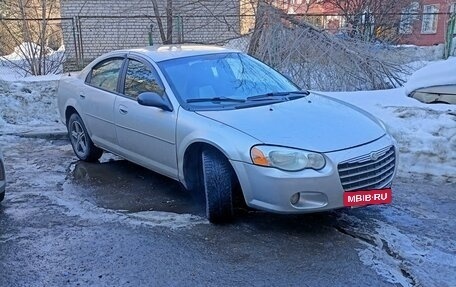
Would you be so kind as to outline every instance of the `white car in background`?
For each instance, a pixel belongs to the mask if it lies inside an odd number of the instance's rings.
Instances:
[[[60,81],[58,92],[58,104],[62,122],[67,126],[71,143],[75,153],[82,161],[97,161],[105,150],[181,182],[188,190],[204,194],[206,201],[206,215],[211,222],[218,223],[230,220],[233,214],[233,198],[239,195],[249,207],[280,213],[291,214],[323,211],[349,206],[390,203],[391,199],[391,185],[396,171],[397,151],[394,141],[380,121],[363,110],[323,95],[302,90],[274,69],[241,52],[212,46],[173,45],[116,51],[104,55],[93,61],[78,75],[65,78]]]
[[[420,101],[426,103],[439,103],[456,104],[456,57],[450,57],[452,58],[431,63],[415,72],[409,79],[405,85],[405,90],[407,95]]]

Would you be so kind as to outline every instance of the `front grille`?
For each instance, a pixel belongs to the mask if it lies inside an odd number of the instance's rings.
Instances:
[[[395,167],[395,150],[393,146],[390,146],[363,156],[351,159],[343,162],[338,165],[339,176],[343,187],[345,191],[352,191],[366,189],[378,189],[387,187],[391,183]]]

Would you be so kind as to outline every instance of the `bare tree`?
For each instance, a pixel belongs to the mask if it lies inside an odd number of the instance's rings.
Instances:
[[[173,26],[173,4],[172,0],[166,0],[165,16],[166,20],[166,34],[165,32],[165,28],[162,20],[162,16],[160,12],[160,7],[157,1],[158,0],[151,0],[153,8],[154,15],[157,22],[157,24],[159,31],[162,43],[167,44],[169,44],[173,42],[172,38]]]
[[[265,2],[259,2],[255,30],[252,35],[249,49],[249,53],[265,62],[287,75],[302,87],[323,90],[346,90],[387,88],[403,84],[400,76],[404,72],[402,68],[401,57],[395,58],[393,53],[385,53],[376,46],[364,41],[337,37],[321,29],[309,24],[302,19],[286,13]]]
[[[3,10],[7,17],[0,21],[1,32],[2,38],[8,39],[2,43],[7,51],[14,52],[15,58],[3,57],[9,64],[21,70],[26,74],[37,75],[47,74],[56,72],[60,69],[63,59],[63,54],[54,54],[49,46],[55,47],[61,45],[61,39],[59,26],[57,22],[51,19],[55,16],[59,16],[59,11],[58,0],[8,0],[4,2]]]
[[[365,41],[373,41],[378,39],[389,42],[394,42],[398,40],[400,22],[406,20],[400,15],[402,11],[413,3],[419,1],[415,0],[353,0],[324,0],[321,2],[339,12],[344,16],[349,36],[356,37]]]

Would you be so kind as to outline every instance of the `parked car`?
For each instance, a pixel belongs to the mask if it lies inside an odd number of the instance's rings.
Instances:
[[[418,100],[425,103],[437,103],[456,104],[456,84],[450,84],[446,85],[434,86],[429,87],[421,88],[415,90],[409,94],[409,96]]]
[[[201,192],[205,196],[207,218],[214,223],[225,222],[233,216],[233,200],[238,190],[248,207],[279,213],[303,213],[324,211],[348,206],[387,203],[391,201],[391,185],[396,169],[397,152],[394,141],[380,121],[361,109],[318,93],[302,90],[281,74],[259,61],[239,51],[210,46],[174,45],[115,51],[104,55],[91,62],[79,75],[66,77],[60,81],[58,92],[58,104],[62,122],[66,124],[74,151],[78,158],[85,161],[97,161],[105,150],[181,182],[190,192]]]
[[[1,149],[0,150],[0,202],[3,201],[3,200],[5,196],[5,191],[6,181],[4,164],[3,157]]]
[[[405,84],[405,94],[424,103],[437,103],[456,104],[456,57],[450,57],[449,59],[442,61],[437,61],[427,65],[413,73]]]

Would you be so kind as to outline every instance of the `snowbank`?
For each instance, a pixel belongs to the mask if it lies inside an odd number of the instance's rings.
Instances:
[[[31,75],[32,65],[38,67],[38,62],[40,58],[41,49],[45,49],[44,54],[45,55],[41,60],[41,73],[50,74],[58,74],[63,72],[63,63],[65,59],[65,47],[61,46],[57,51],[55,51],[48,47],[41,48],[40,46],[34,43],[24,42],[15,48],[11,54],[3,56],[0,56],[0,80],[20,80],[24,77]]]
[[[26,132],[63,131],[65,128],[59,121],[56,98],[56,93],[58,81],[49,81],[49,75],[38,78],[42,81],[16,82],[8,82],[0,80],[0,135],[11,133]]]
[[[456,84],[456,57],[450,57],[452,58],[431,63],[415,72],[408,80],[404,86],[406,95],[408,95],[417,89],[427,87],[443,85],[452,84]]]
[[[417,61],[436,61],[442,59],[444,52],[444,44],[437,44],[439,45],[427,46],[405,45],[398,45],[393,47],[393,49],[398,51],[407,56],[410,62]]]
[[[41,47],[41,46],[32,42],[24,42],[19,45],[20,46],[15,47],[13,52],[9,55],[4,56],[5,59],[14,61],[23,60],[27,58],[34,58],[38,57],[41,53],[42,48]],[[49,55],[55,52],[50,48],[45,46],[44,55]]]

